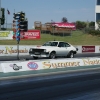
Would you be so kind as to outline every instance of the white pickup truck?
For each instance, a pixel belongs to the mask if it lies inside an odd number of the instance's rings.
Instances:
[[[31,56],[35,59],[40,58],[41,56],[41,58],[45,57],[49,57],[50,59],[54,59],[54,58],[62,56],[62,57],[73,58],[74,58],[74,54],[76,54],[78,50],[78,49],[71,45],[71,44],[61,41],[49,41],[45,43],[41,46],[38,46],[30,48],[29,52],[30,56]]]

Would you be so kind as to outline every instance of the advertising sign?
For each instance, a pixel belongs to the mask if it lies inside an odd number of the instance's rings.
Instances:
[[[91,52],[95,53],[95,46],[82,46],[82,53],[87,52]]]
[[[40,30],[29,30],[26,32],[21,32],[21,36],[20,34],[22,40],[23,38],[24,40],[27,39],[40,39]],[[13,39],[17,38],[16,37],[15,33],[13,36]]]
[[[17,71],[23,68],[21,67],[23,66],[17,66],[17,64],[10,64],[12,65],[8,65],[14,69],[12,70],[16,70],[14,71],[18,70]]]
[[[17,55],[18,49],[17,51],[17,46],[13,45],[0,45],[0,56],[13,56]],[[28,45],[24,46],[25,45],[19,47],[19,54],[22,55],[29,55],[29,52],[28,54],[30,47],[33,47],[31,46],[26,46]]]
[[[1,40],[13,39],[12,36],[13,36],[12,32],[14,31],[0,31],[0,40]]]
[[[76,30],[76,26],[75,23],[64,23],[60,22],[62,23],[52,23],[52,26],[55,26],[59,28],[60,26],[60,30],[62,28],[63,30],[63,26],[64,27],[71,30]]]

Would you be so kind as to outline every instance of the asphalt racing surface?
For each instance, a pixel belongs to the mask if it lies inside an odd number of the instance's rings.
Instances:
[[[75,58],[80,58],[81,57],[83,58],[83,57],[100,57],[100,53],[84,53],[84,54],[77,54],[75,55]],[[14,61],[14,60],[17,60],[17,55],[16,56],[2,56],[0,57],[0,61]],[[33,60],[33,58],[28,55],[25,56],[21,56],[20,54],[19,55],[20,55],[20,58],[22,61],[23,59],[29,59],[29,60]],[[39,61],[40,59],[44,59],[44,58],[39,58]],[[59,59],[58,57],[57,59]],[[63,57],[62,57],[63,60]],[[45,59],[46,59],[46,58]]]
[[[75,77],[69,78],[69,82],[68,79],[66,79],[66,77],[64,76],[65,78],[60,78],[57,76],[59,78],[59,80],[56,79],[54,76],[51,78],[52,80],[49,82],[49,81],[45,81],[46,82],[42,81],[42,79],[40,78],[39,79],[37,78],[36,79],[40,80],[40,82],[35,82],[35,83],[33,81],[36,81],[34,79],[32,80],[32,78],[27,77],[26,80],[23,79],[21,80],[21,79],[15,80],[15,82],[12,80],[11,81],[9,80],[8,81],[6,80],[6,82],[3,83],[3,81],[0,82],[0,90],[2,91],[0,92],[0,100],[22,100],[23,98],[24,100],[100,100],[100,68],[99,69],[97,68],[97,70],[94,71],[94,70],[92,71],[93,72],[91,75],[86,75],[81,77],[81,78],[80,75],[78,76],[76,74],[73,74],[75,76],[76,75],[77,77]],[[100,53],[78,54],[75,55],[75,58],[84,58],[84,57],[100,57]],[[14,60],[17,60],[17,55],[16,56],[10,56],[0,57],[0,62],[2,62],[2,61],[14,61]],[[24,59],[29,59],[29,60],[32,60],[33,58],[29,56],[20,56],[20,59],[24,60]],[[43,97],[43,94],[46,96],[47,94],[53,94],[50,98],[47,98],[46,99]],[[62,91],[63,94],[65,94],[65,95],[63,95],[61,96],[61,95],[59,95],[59,93]],[[22,84],[19,84],[17,82],[20,82],[20,81],[22,82]],[[79,90],[80,88],[81,92],[80,91],[74,91],[74,90]],[[43,58],[39,58],[39,60],[43,60]],[[66,93],[68,92],[69,95],[66,95]],[[71,84],[65,84],[66,82]],[[41,82],[44,82],[44,84],[42,84]],[[19,97],[24,95],[24,97]],[[42,88],[39,88],[40,85]],[[19,73],[15,73],[20,75]],[[23,82],[27,82],[23,84]],[[5,86],[9,85],[8,87]],[[33,96],[32,98],[29,97]],[[81,74],[84,72],[81,72]],[[50,79],[47,77],[47,79]],[[10,84],[10,82],[13,82]],[[15,83],[15,84],[12,84],[12,83]],[[11,85],[12,87],[9,87]],[[33,90],[32,90],[32,87],[33,87]],[[4,88],[5,88],[5,91],[4,91]],[[53,96],[55,94],[56,96]],[[43,77],[44,78],[47,76]],[[53,80],[54,77],[55,79]],[[3,84],[5,83],[6,85]],[[94,73],[95,71],[96,73]],[[5,87],[3,88],[3,86]],[[69,86],[71,87],[69,88]],[[8,88],[10,88],[9,90]],[[41,98],[39,96],[41,96]],[[63,60],[63,57],[62,57]],[[59,59],[59,58],[56,58]],[[96,66],[99,67],[99,66]],[[2,75],[1,75],[2,78]],[[55,81],[55,82],[52,82]],[[18,87],[18,88],[15,88]],[[89,74],[89,72],[88,73]],[[68,75],[67,76],[68,77]],[[58,93],[58,95],[57,94]]]
[[[31,78],[29,77],[23,79],[23,78],[11,80],[4,80],[1,82],[0,83],[0,100],[100,100],[100,68],[98,69],[91,69],[87,71],[79,71],[67,73],[63,73],[50,75],[44,75],[32,77]]]

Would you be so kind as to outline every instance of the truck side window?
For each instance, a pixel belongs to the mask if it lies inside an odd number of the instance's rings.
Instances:
[[[64,47],[64,43],[62,42],[60,42],[58,46],[59,47]]]
[[[71,46],[67,43],[63,43],[65,44],[65,47],[69,47]]]

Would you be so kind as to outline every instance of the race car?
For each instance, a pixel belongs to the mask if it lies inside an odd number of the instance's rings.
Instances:
[[[40,58],[47,57],[51,59],[56,59],[54,58],[59,57],[62,56],[60,57],[74,58],[74,54],[76,54],[78,50],[77,48],[76,48],[72,45],[66,42],[62,41],[49,41],[45,43],[41,46],[36,46],[29,49],[29,55],[33,57],[35,59]]]

